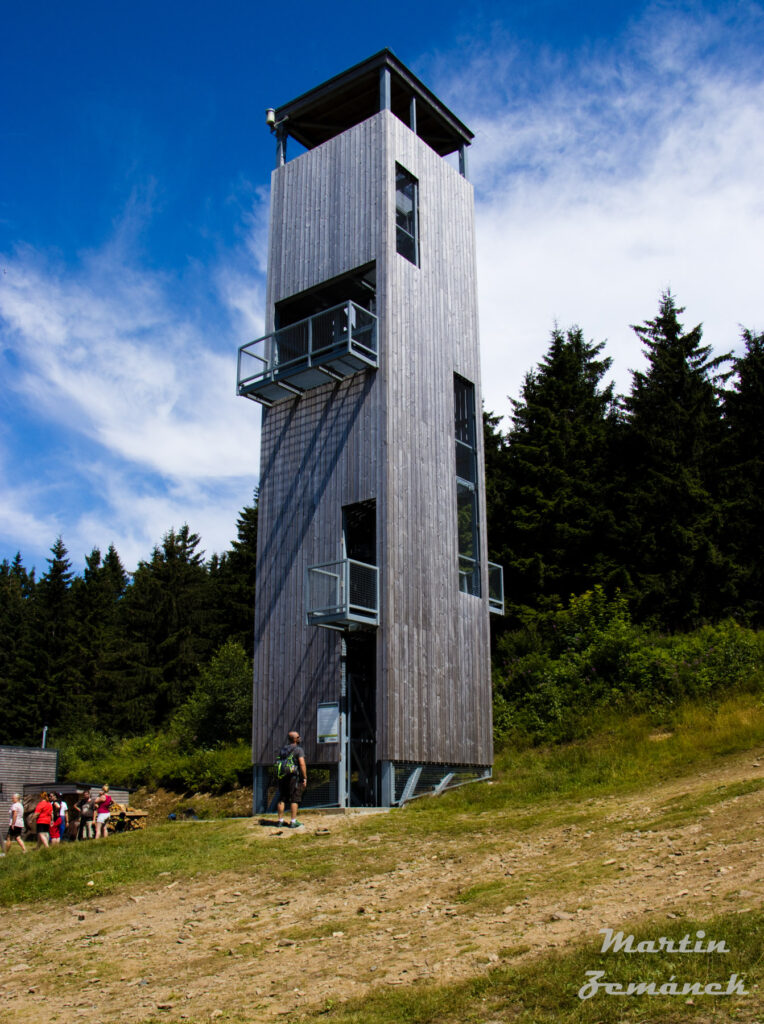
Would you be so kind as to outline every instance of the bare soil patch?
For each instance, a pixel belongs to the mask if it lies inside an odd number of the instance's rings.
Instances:
[[[764,762],[749,753],[726,760],[720,767],[632,795],[585,802],[572,807],[569,822],[550,827],[514,828],[508,811],[500,826],[504,841],[497,845],[496,819],[476,815],[474,832],[435,841],[418,837],[412,828],[394,870],[370,875],[341,888],[325,883],[273,892],[267,878],[228,873],[181,882],[158,877],[153,886],[77,905],[15,908],[4,914],[2,1002],[10,1021],[37,1023],[41,1021],[123,1022],[234,1019],[263,1022],[297,1009],[308,1013],[379,986],[406,986],[422,979],[445,981],[468,978],[498,963],[517,962],[575,942],[598,941],[598,930],[665,918],[762,908],[763,896],[764,789],[726,797],[719,787],[761,780]],[[359,828],[359,817],[306,814],[306,830],[322,837],[333,857],[342,858],[360,842],[379,841]],[[253,819],[241,823],[242,842],[272,843],[275,857],[300,856],[301,832],[266,828]],[[693,813],[667,818],[675,808],[715,791],[722,794]],[[653,819],[659,824],[640,830],[635,824]]]

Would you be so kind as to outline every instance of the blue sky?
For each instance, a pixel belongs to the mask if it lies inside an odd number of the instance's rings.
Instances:
[[[263,114],[387,45],[477,133],[469,161],[475,187],[484,393],[487,407],[506,415],[526,372],[543,356],[553,324],[580,324],[589,338],[607,343],[617,387],[624,392],[643,358],[630,326],[654,315],[661,290],[670,286],[717,353],[739,347],[740,325],[764,330],[762,275],[764,224],[764,8],[761,3],[480,3],[307,4],[299,0],[278,9],[243,1],[5,5],[0,41],[0,505],[0,558],[21,554],[41,572],[51,543],[61,533],[77,569],[90,549],[114,544],[131,569],[169,529],[188,521],[209,554],[229,546],[237,515],[257,484],[259,410],[234,394],[236,347],[262,333],[268,186],[275,150]]]

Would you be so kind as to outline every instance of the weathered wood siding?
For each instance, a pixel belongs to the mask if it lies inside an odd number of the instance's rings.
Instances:
[[[382,187],[384,180],[384,124],[377,118],[372,118],[275,170],[272,175],[270,240],[267,297],[268,331],[272,328],[274,303],[369,262],[376,257],[381,227],[380,208],[383,202]]]
[[[377,633],[377,759],[487,765],[492,762],[488,601],[459,593],[454,430],[453,373],[474,382],[478,421],[482,563],[486,558],[480,386],[472,187],[392,114],[384,111],[273,172],[267,322],[272,328],[274,303],[376,259],[380,368],[337,385],[329,384],[263,412],[255,624],[255,691],[253,762],[270,763],[288,728],[302,731],[309,762],[337,761],[338,747],[315,745],[316,703],[340,697],[339,634],[305,624],[305,577],[307,566],[340,557],[343,505],[376,498],[382,622]],[[416,267],[395,252],[395,165],[397,161],[419,179],[421,267]]]
[[[396,255],[394,209],[387,221],[386,251],[390,254],[385,297],[388,327],[385,335],[386,441],[389,462],[383,587],[385,643],[380,718],[385,724],[379,758],[441,763],[490,764],[492,760],[489,621],[487,599],[459,593],[458,572],[453,377],[455,372],[475,384],[476,415],[480,418],[481,400],[472,186],[395,117],[385,114],[388,136],[387,193],[393,203],[396,161],[419,181],[420,267]],[[478,418],[481,562],[486,560],[482,429]]]
[[[307,567],[341,557],[342,506],[373,498],[380,502],[383,463],[380,392],[376,372],[367,372],[336,385],[332,383],[263,411],[258,532],[258,568],[256,585],[253,762],[271,763],[289,728],[302,731],[310,763],[337,762],[339,746],[315,744],[316,704],[340,698],[340,634],[306,624],[305,585]],[[372,118],[276,170],[272,178],[267,323],[273,329],[274,303],[376,259],[384,188],[384,127]]]
[[[0,781],[2,788],[0,795],[0,824],[4,840],[8,822],[8,814],[12,801],[12,796],[15,791],[23,796],[25,784],[33,783],[52,783],[57,780],[58,750],[50,749],[6,746],[0,746]]]

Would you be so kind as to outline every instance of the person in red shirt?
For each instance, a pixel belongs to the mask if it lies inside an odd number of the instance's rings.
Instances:
[[[55,845],[59,844],[62,836],[61,821],[61,808],[59,796],[55,793],[51,792],[48,796],[52,806],[52,816],[50,824],[50,837],[51,845]]]
[[[36,829],[38,843],[43,846],[48,847],[50,838],[50,827],[53,811],[52,805],[49,800],[47,792],[40,793],[40,800],[35,808]]]

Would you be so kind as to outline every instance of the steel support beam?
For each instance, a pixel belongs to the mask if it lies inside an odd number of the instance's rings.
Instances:
[[[469,180],[468,165],[468,147],[466,144],[462,144],[459,149],[459,171],[462,176]]]
[[[456,773],[450,772],[444,776],[435,788],[433,795],[438,796],[447,788]]]
[[[389,67],[384,67],[380,69],[380,110],[391,110],[391,73]]]
[[[380,806],[385,807],[389,807],[393,805],[394,799],[394,764],[390,761],[382,761],[380,764]]]
[[[252,807],[254,815],[266,813],[267,809],[267,799],[268,791],[269,771],[264,765],[255,765],[253,768],[253,802]]]
[[[349,789],[350,765],[349,736],[350,726],[348,708],[347,673],[347,642],[344,633],[341,640],[340,669],[340,761],[338,767],[338,806],[343,807],[349,806]]]
[[[411,799],[415,791],[423,769],[421,765],[415,768],[407,780],[400,798],[398,802],[401,806]]]
[[[285,129],[280,125],[275,131],[277,144],[276,149],[276,166],[280,167],[284,166],[286,159],[287,133]]]

